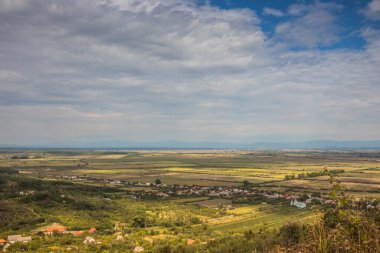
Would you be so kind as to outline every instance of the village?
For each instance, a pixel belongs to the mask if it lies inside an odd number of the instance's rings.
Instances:
[[[122,180],[113,180],[82,176],[54,176],[61,179],[66,180],[79,182],[94,183],[116,187],[127,187],[125,191],[134,199],[150,199],[148,200],[160,199],[201,197],[218,198],[225,198],[230,199],[240,204],[244,204],[244,199],[256,199],[255,203],[268,204],[266,203],[281,202],[299,208],[306,208],[313,205],[331,206],[335,206],[335,201],[330,197],[328,193],[324,194],[320,192],[298,194],[290,193],[281,193],[255,188],[248,181],[244,181],[241,186],[208,186],[175,184],[171,185],[163,183],[158,179],[151,183]],[[380,205],[376,199],[362,198],[358,198],[352,199],[351,205],[363,209],[372,209],[376,208],[380,209]],[[130,191],[128,187],[134,187]],[[232,209],[232,206],[227,207]]]
[[[90,235],[96,233],[96,228],[92,227],[87,231],[80,230],[76,231],[69,231],[63,226],[59,224],[55,223],[52,224],[52,225],[48,227],[43,231],[36,232],[38,236],[52,236],[59,233],[66,234],[71,234],[75,236],[81,236],[85,234],[87,234],[88,235],[83,242],[84,244],[95,243],[100,243],[100,241],[94,239],[93,237],[89,236]],[[7,251],[7,250],[12,244],[17,243],[28,243],[32,241],[32,236],[23,236],[19,234],[17,235],[8,235],[7,240],[3,239],[0,239],[0,246],[4,247],[3,248],[3,251]]]
[[[57,223],[53,223],[52,225],[48,227],[43,231],[39,231],[36,235],[41,237],[48,236],[57,236],[65,234],[70,234],[79,237],[84,237],[83,244],[87,245],[98,244],[102,244],[101,240],[93,238],[97,231],[96,227],[91,227],[88,231],[78,230],[71,231],[66,229],[67,228]],[[32,236],[23,236],[19,234],[15,235],[9,235],[6,240],[4,239],[0,239],[0,245],[5,253],[13,244],[18,243],[26,244],[32,241]],[[115,240],[119,242],[123,242],[125,237],[129,235],[121,235],[121,233],[116,233],[116,237]],[[134,247],[133,252],[136,253],[143,252],[144,248],[138,245]]]

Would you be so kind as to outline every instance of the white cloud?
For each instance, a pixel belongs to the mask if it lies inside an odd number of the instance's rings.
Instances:
[[[372,0],[364,10],[362,10],[362,13],[370,19],[376,20],[380,20],[380,0]]]
[[[255,135],[302,135],[351,139],[352,137],[377,138],[380,121],[377,116],[379,112],[379,51],[377,30],[363,29],[363,35],[367,41],[366,47],[359,51],[340,50],[320,51],[314,47],[328,45],[340,39],[334,13],[341,8],[336,5],[317,2],[313,5],[292,5],[287,12],[291,19],[280,24],[274,39],[267,38],[261,28],[260,21],[254,12],[242,9],[226,10],[208,5],[197,5],[196,1],[174,0],[127,1],[59,0],[36,0],[33,5],[24,6],[22,18],[13,12],[0,16],[0,54],[2,58],[0,66],[0,117],[2,121],[1,142],[8,143],[27,141],[86,138],[121,139],[140,141],[178,139],[232,140],[236,138],[246,140]],[[282,44],[304,48],[298,51],[289,50]]]
[[[10,82],[22,80],[22,75],[20,73],[13,71],[6,70],[4,69],[5,70],[0,70],[0,82]]]
[[[1,0],[0,3],[0,13],[4,13],[9,12],[18,11],[22,10],[29,4],[27,0]]]
[[[294,4],[289,7],[287,14],[292,17],[288,20],[281,23],[275,28],[275,41],[284,43],[292,47],[313,48],[321,46],[329,46],[340,40],[340,32],[339,27],[337,24],[338,19],[335,13],[340,10],[341,10],[342,6],[332,3],[323,3],[318,1],[311,4]]]
[[[281,17],[285,16],[285,13],[280,10],[272,8],[265,7],[263,10],[263,14],[266,15],[271,15],[277,17]]]

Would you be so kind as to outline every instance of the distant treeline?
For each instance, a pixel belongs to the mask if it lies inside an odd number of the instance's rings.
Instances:
[[[285,175],[285,180],[303,179],[313,177],[335,175],[346,172],[342,169],[336,169],[334,170],[326,170],[318,172],[313,172],[303,173],[296,175]]]
[[[19,173],[16,169],[4,167],[2,169],[0,166],[0,174],[17,174]]]

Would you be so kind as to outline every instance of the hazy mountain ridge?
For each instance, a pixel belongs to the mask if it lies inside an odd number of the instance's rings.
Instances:
[[[43,143],[32,145],[20,145],[0,144],[0,148],[4,149],[11,148],[9,149],[26,148],[69,148],[108,149],[134,149],[132,148],[141,149],[380,149],[380,140],[366,141],[346,141],[324,140],[311,140],[313,141],[290,142],[257,142],[245,143],[201,141],[197,142],[175,141],[149,142],[110,141],[86,142],[65,142]]]

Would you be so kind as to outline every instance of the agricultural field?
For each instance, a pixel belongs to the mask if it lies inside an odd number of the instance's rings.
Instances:
[[[310,190],[321,188],[325,191],[329,187],[327,177],[313,177],[297,180],[298,175],[323,171],[324,169],[331,170],[344,170],[339,176],[344,185],[354,192],[360,191],[377,192],[380,181],[380,160],[379,153],[373,152],[361,152],[353,153],[340,151],[330,152],[279,152],[273,151],[269,152],[261,151],[250,152],[238,151],[208,151],[196,150],[192,151],[70,151],[28,152],[30,159],[11,159],[12,156],[23,156],[25,152],[15,153],[5,152],[0,155],[1,167],[17,167],[21,173],[31,173],[36,176],[91,176],[99,178],[126,180],[144,182],[153,182],[157,177],[167,184],[175,184],[179,182],[190,185],[239,185],[246,179],[255,186],[266,187],[275,187],[282,190],[288,190],[292,188]],[[290,182],[284,182],[285,175],[294,175],[297,179]]]
[[[313,224],[321,220],[324,210],[329,207],[330,179],[327,170],[334,175],[351,198],[380,200],[380,152],[371,151],[256,151],[190,150],[151,151],[147,150],[90,151],[78,150],[7,150],[0,153],[1,196],[0,201],[0,239],[13,234],[32,235],[33,248],[24,246],[24,251],[42,251],[43,247],[52,252],[60,252],[67,249],[121,252],[132,252],[135,247],[142,247],[148,252],[159,252],[169,244],[183,249],[205,252],[215,243],[234,243],[231,238],[243,238],[259,236],[269,233],[276,234],[284,225],[294,222],[302,224]],[[95,226],[98,232],[94,237],[100,245],[83,244],[84,237],[60,235],[56,238],[36,236],[44,233],[53,224],[59,224],[69,231],[86,231]],[[305,207],[290,206],[292,200],[308,203]],[[21,248],[13,247],[15,252]]]

